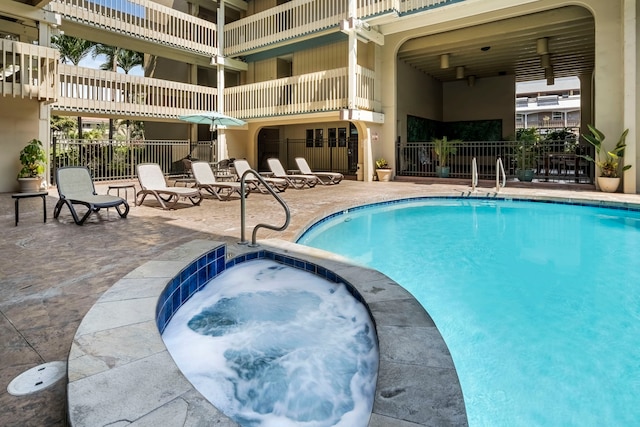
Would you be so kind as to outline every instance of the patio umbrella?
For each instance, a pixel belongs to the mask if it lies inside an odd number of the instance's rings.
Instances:
[[[212,128],[219,126],[242,126],[246,124],[246,122],[236,118],[222,114],[216,111],[212,111],[208,112],[205,112],[187,115],[179,116],[178,119],[185,121],[198,124],[208,124]]]
[[[246,124],[244,121],[221,113],[216,111],[209,111],[194,114],[179,116],[179,120],[197,124],[206,124],[210,126],[211,138],[211,147],[213,147],[213,133],[219,125],[227,127],[234,126],[242,126]]]

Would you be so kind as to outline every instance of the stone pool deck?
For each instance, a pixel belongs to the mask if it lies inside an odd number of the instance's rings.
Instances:
[[[51,189],[47,199],[48,221],[42,223],[42,203],[40,199],[26,199],[20,202],[20,224],[14,227],[13,201],[9,194],[0,194],[0,227],[3,237],[0,247],[0,372],[0,426],[61,426],[66,424],[66,381],[61,381],[52,387],[32,395],[17,397],[7,394],[6,387],[15,376],[32,367],[48,361],[67,360],[74,336],[84,316],[105,292],[129,273],[146,263],[161,258],[166,252],[195,240],[216,241],[235,246],[240,236],[239,201],[222,202],[212,199],[205,199],[201,206],[193,207],[185,205],[174,211],[163,211],[146,202],[144,206],[132,207],[128,218],[123,220],[112,210],[90,218],[83,227],[76,226],[65,207],[59,220],[51,218],[56,199],[56,189]],[[435,181],[418,183],[407,182],[371,183],[344,181],[340,185],[303,190],[289,190],[282,195],[289,205],[292,213],[291,226],[283,233],[260,230],[257,240],[267,245],[293,241],[309,224],[327,214],[360,204],[406,197],[425,196],[469,196],[496,197],[495,189],[486,184],[472,195],[467,184],[445,185]],[[508,185],[497,197],[512,197],[601,201],[608,203],[640,203],[640,196],[546,188],[516,188]],[[279,225],[284,221],[281,209],[268,195],[252,194],[247,200],[247,225],[251,227],[259,222],[271,222]],[[398,426],[418,425],[397,413]],[[394,357],[415,357],[410,353],[394,347]],[[373,416],[371,426],[389,425]],[[98,193],[106,193],[106,186],[98,186]],[[465,417],[452,418],[462,423]],[[416,402],[427,407],[429,402]]]

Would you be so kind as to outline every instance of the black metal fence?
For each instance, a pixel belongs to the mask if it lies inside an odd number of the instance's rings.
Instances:
[[[453,144],[454,152],[447,160],[449,178],[472,178],[472,158],[476,158],[479,179],[495,179],[497,158],[501,158],[508,178],[526,180],[518,171],[529,170],[531,179],[538,181],[558,182],[593,183],[594,171],[593,163],[580,156],[588,154],[593,157],[593,147],[579,143],[574,140],[565,141],[546,141],[531,143],[520,141],[461,142]],[[441,161],[436,154],[433,142],[402,143],[397,146],[396,167],[396,174],[400,176],[433,177],[442,176]]]
[[[266,157],[278,157],[286,169],[297,169],[295,157],[304,157],[312,170],[321,171],[328,171],[339,172],[345,174],[355,174],[357,169],[357,138],[349,138],[342,141],[335,139],[316,139],[312,140],[298,139],[287,139],[278,143],[278,152],[260,152],[259,166],[266,164]]]
[[[50,182],[55,183],[55,176],[57,168],[68,166],[85,166],[89,168],[95,181],[134,179],[136,175],[135,166],[140,163],[158,163],[166,175],[186,173],[182,160],[189,156],[193,159],[198,159],[208,161],[215,158],[215,145],[207,141],[193,143],[183,140],[142,141],[138,140],[123,141],[113,140],[58,140],[54,138],[50,149],[51,157],[50,161],[51,169]]]

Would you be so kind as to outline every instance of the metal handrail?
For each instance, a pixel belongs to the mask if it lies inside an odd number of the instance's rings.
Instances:
[[[252,169],[249,169],[243,173],[240,180],[241,186],[241,241],[237,244],[248,244],[245,238],[246,206],[245,187],[246,189],[246,176],[252,173],[267,189],[284,209],[286,218],[285,223],[279,227],[268,224],[260,223],[255,226],[252,233],[252,241],[249,247],[255,247],[259,246],[256,242],[257,230],[260,228],[265,228],[277,231],[282,231],[287,228],[290,222],[291,215],[287,204],[273,189],[262,177],[259,173]]]
[[[472,162],[472,190],[475,191],[478,184],[478,172],[477,161],[476,157],[473,157]]]
[[[503,163],[501,157],[498,157],[496,163],[496,192],[499,192],[501,188],[505,187],[506,183],[506,175]],[[502,183],[500,186],[500,182],[499,178],[501,173],[502,175]]]

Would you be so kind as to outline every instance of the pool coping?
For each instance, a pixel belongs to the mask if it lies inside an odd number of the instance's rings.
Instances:
[[[67,390],[69,424],[73,426],[124,425],[137,422],[146,425],[207,425],[234,426],[238,425],[207,401],[188,381],[174,363],[163,342],[157,326],[157,307],[159,297],[177,275],[203,255],[220,247],[226,247],[226,259],[231,260],[258,251],[268,251],[286,258],[296,258],[319,266],[340,276],[362,296],[376,325],[380,353],[377,386],[369,426],[467,425],[466,411],[458,377],[448,349],[434,323],[419,303],[402,287],[378,271],[358,266],[335,254],[276,239],[261,241],[259,249],[212,240],[195,240],[170,250],[130,272],[104,293],[83,319],[75,334],[68,360],[68,383]]]

